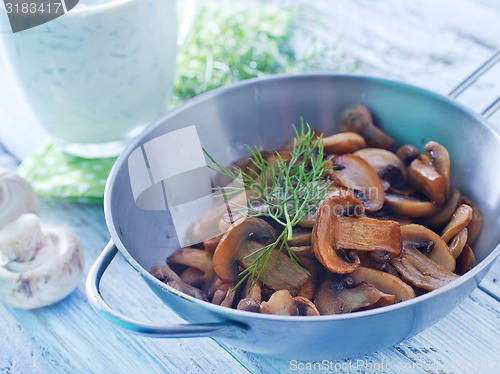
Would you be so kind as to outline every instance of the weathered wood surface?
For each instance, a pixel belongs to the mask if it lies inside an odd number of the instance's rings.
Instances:
[[[133,336],[118,330],[103,320],[92,311],[84,294],[83,278],[78,289],[60,304],[34,311],[21,311],[0,305],[0,373],[138,373],[160,372],[269,373],[297,371],[289,361],[276,360],[221,346],[210,339],[172,340],[157,340]],[[361,61],[361,73],[400,79],[445,94],[462,78],[499,46],[500,24],[500,3],[496,0],[421,0],[409,2],[386,0],[376,2],[367,0],[322,0],[316,2],[324,17],[328,30],[307,24],[321,38],[343,33],[341,46],[347,57]],[[417,373],[419,363],[427,373],[500,373],[500,260],[494,267],[472,296],[444,319],[417,336],[392,348],[374,354],[356,358],[372,364],[390,363],[402,370],[370,370],[362,367],[336,371],[353,373],[388,372]],[[13,168],[40,139],[40,130],[34,130],[35,122],[0,57],[0,167]],[[103,294],[114,307],[132,317],[147,321],[176,323],[182,320],[152,295],[145,283],[135,281],[137,273],[119,257],[113,263],[103,279]],[[41,216],[44,222],[68,227],[80,238],[86,255],[85,274],[107,242],[108,235],[101,206],[51,201],[42,201]],[[500,93],[500,67],[497,67],[461,99],[467,105],[477,109]],[[496,114],[491,123],[500,123]]]

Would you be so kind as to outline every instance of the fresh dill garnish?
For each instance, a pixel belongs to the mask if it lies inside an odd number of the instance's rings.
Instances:
[[[272,158],[266,159],[257,147],[253,148],[247,145],[251,155],[250,161],[252,165],[246,172],[235,166],[226,167],[218,163],[204,150],[207,156],[216,166],[210,168],[231,180],[242,178],[244,187],[215,187],[215,189],[222,190],[228,195],[249,191],[254,196],[253,201],[247,200],[247,207],[230,202],[242,216],[251,217],[269,217],[284,228],[275,241],[249,254],[244,258],[253,258],[252,265],[240,272],[241,279],[234,288],[238,288],[247,278],[251,277],[250,289],[260,280],[264,286],[267,275],[269,262],[273,250],[278,250],[276,265],[283,250],[286,250],[293,266],[296,271],[301,270],[308,273],[301,265],[296,255],[290,248],[288,240],[292,239],[293,228],[310,213],[314,211],[326,197],[330,186],[326,179],[327,171],[333,167],[330,161],[324,160],[323,135],[318,135],[301,119],[301,126],[300,131],[293,125],[295,135],[293,149],[290,153],[275,152]],[[255,209],[254,201],[267,205],[268,210]]]

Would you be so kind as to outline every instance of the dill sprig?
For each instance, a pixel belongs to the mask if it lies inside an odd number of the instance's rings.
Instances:
[[[247,200],[247,206],[240,205],[228,200],[242,216],[251,217],[263,216],[272,219],[284,228],[275,241],[249,254],[244,258],[253,258],[252,265],[240,272],[241,278],[234,289],[238,288],[249,276],[252,288],[259,279],[264,285],[267,275],[272,251],[278,250],[276,268],[282,251],[286,250],[293,266],[296,271],[301,270],[308,273],[301,265],[296,255],[290,248],[288,242],[292,237],[293,227],[318,207],[321,201],[325,199],[328,192],[329,186],[325,179],[326,172],[332,167],[330,162],[324,160],[323,135],[318,135],[301,119],[300,131],[293,125],[295,135],[293,149],[289,154],[275,152],[273,158],[268,161],[261,153],[257,147],[246,146],[251,154],[250,161],[253,167],[249,167],[247,173],[236,166],[225,167],[217,162],[204,150],[207,156],[216,166],[210,168],[233,181],[238,178],[243,178],[243,187],[215,187],[215,189],[224,190],[227,196],[249,190],[257,201],[268,206],[268,210],[256,209],[251,201]]]

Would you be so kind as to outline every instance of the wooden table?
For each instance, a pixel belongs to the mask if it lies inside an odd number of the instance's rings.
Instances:
[[[77,289],[65,300],[55,305],[32,311],[23,311],[0,305],[0,373],[191,373],[256,373],[295,372],[298,367],[288,361],[276,360],[223,346],[210,339],[163,340],[139,337],[120,331],[93,312],[86,298],[83,278]],[[304,19],[302,24],[321,39],[343,34],[339,48],[351,59],[361,62],[360,73],[399,79],[445,94],[463,77],[486,58],[500,44],[500,3],[496,0],[423,0],[408,2],[393,0],[374,1],[366,0],[316,1],[326,21],[327,28],[314,26]],[[500,372],[500,261],[497,261],[487,277],[468,299],[444,319],[415,337],[389,349],[344,361],[344,372],[382,372],[386,371],[352,366],[360,359],[367,365],[389,363],[402,369],[394,372],[419,372],[419,364],[429,373]],[[23,100],[12,77],[0,58],[0,167],[15,169],[26,153],[38,143],[42,132]],[[155,297],[128,264],[118,257],[103,279],[103,293],[112,306],[129,316],[149,322],[174,323],[182,321]],[[81,204],[44,200],[41,205],[41,217],[46,222],[68,227],[80,239],[86,255],[85,274],[109,239],[101,205]],[[477,110],[500,92],[500,66],[483,79],[460,100]],[[499,115],[490,121],[500,129]]]

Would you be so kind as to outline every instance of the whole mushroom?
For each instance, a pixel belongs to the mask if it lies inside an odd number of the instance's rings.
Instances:
[[[4,260],[0,267],[0,300],[5,303],[21,309],[32,309],[52,304],[62,299],[73,291],[80,279],[83,269],[83,254],[76,238],[66,230],[58,228],[47,228],[42,232],[37,216],[26,213],[0,230],[0,251]]]

